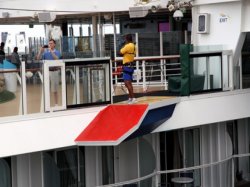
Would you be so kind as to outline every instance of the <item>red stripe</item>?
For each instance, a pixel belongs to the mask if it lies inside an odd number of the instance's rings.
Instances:
[[[117,140],[125,134],[132,128],[136,126],[149,105],[140,105],[134,104],[136,105],[110,105],[100,112],[99,113],[95,118],[84,130],[76,139],[75,141],[79,142],[88,141],[115,141]]]

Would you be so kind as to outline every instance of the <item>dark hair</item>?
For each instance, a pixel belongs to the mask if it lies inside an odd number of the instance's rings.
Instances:
[[[3,42],[1,42],[1,47],[4,47],[5,43]]]
[[[56,45],[56,41],[53,39],[48,40],[51,41],[53,41]]]
[[[127,41],[132,42],[132,35],[131,34],[127,34],[125,37],[125,38]]]
[[[16,52],[17,54],[18,48],[19,47],[14,47],[13,52]]]

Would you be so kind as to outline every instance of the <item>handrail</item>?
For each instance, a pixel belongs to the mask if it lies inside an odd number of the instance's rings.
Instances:
[[[115,187],[128,184],[135,183],[139,182],[152,177],[162,174],[166,174],[180,172],[188,171],[198,169],[206,168],[212,166],[221,164],[234,159],[235,158],[249,157],[250,155],[250,153],[245,153],[247,154],[242,154],[232,155],[222,160],[215,162],[210,163],[208,164],[204,164],[197,166],[190,167],[178,169],[169,170],[159,171],[155,171],[152,173],[145,176],[130,180],[116,183],[112,184],[97,186],[98,187]]]
[[[177,75],[176,73],[172,74],[173,73],[167,74],[166,71],[174,70],[168,66],[173,65],[180,65],[180,63],[168,63],[167,60],[178,59],[180,58],[180,55],[176,54],[178,55],[171,55],[157,56],[153,56],[135,57],[134,61],[135,61],[134,65],[137,70],[140,69],[141,76],[139,76],[135,75],[136,78],[139,77],[142,79],[136,79],[136,83],[132,83],[137,85],[139,84],[143,84],[142,85],[143,92],[146,92],[148,88],[147,84],[152,86],[151,81],[152,83],[151,77],[149,81],[147,79],[149,76],[148,77],[146,73],[149,71],[146,67],[151,67],[153,66],[149,64],[154,62],[151,61],[157,61],[161,70],[157,70],[155,71],[161,72],[156,75],[153,75],[159,77],[158,83],[154,81],[154,82],[156,86],[158,85],[163,86],[166,91],[167,89],[167,77],[171,75]],[[121,71],[117,71],[118,66],[119,67],[118,63],[122,62],[122,57],[119,57],[112,61],[113,63],[113,72],[112,74],[114,78],[115,82],[115,84],[117,84],[119,79],[118,76],[121,75]],[[175,69],[175,71],[180,71],[180,67],[179,69]]]
[[[0,70],[0,73],[13,73],[20,72],[21,69],[15,69],[11,70]],[[29,72],[27,71],[35,72],[41,70],[41,68],[30,68],[32,69],[27,69],[24,71]]]
[[[135,56],[134,61],[141,61],[146,60],[144,61],[149,60],[155,60],[170,59],[179,59],[180,57],[180,55],[166,55],[162,56],[152,56],[136,57]],[[122,61],[122,57],[118,57],[113,60],[115,62],[117,62]]]

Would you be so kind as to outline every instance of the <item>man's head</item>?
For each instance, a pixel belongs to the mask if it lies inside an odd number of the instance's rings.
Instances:
[[[56,44],[56,41],[54,39],[50,39],[48,44],[49,46],[49,48],[54,49]]]
[[[0,47],[3,48],[4,48],[5,43],[3,42],[1,42],[1,46]]]
[[[125,40],[128,42],[132,42],[132,35],[131,34],[127,34],[125,37]]]
[[[13,52],[17,52],[16,53],[18,52],[18,47],[14,47]]]

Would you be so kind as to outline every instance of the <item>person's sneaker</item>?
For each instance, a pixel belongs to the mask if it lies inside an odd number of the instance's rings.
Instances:
[[[127,101],[128,104],[130,104],[132,100],[132,98],[129,98]]]
[[[129,104],[133,104],[137,102],[136,98],[132,98],[130,102],[129,103]]]

